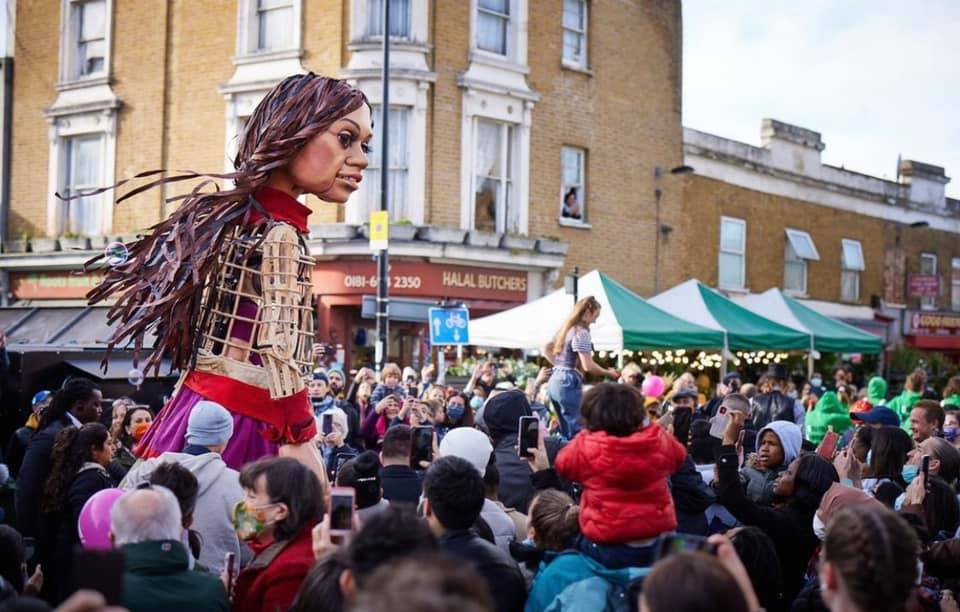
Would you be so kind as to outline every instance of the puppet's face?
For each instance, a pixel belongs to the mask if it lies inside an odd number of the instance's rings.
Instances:
[[[364,105],[334,122],[329,129],[315,136],[294,158],[290,164],[289,171],[294,184],[298,189],[315,195],[326,202],[345,203],[353,192],[359,188],[363,173],[368,164],[369,142],[372,137],[371,115],[368,106]]]

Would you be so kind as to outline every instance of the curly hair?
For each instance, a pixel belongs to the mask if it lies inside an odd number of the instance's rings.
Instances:
[[[39,426],[40,430],[57,421],[68,423],[66,414],[77,404],[88,401],[99,388],[95,383],[88,379],[77,377],[66,380],[61,388],[53,394],[50,406],[41,414]]]
[[[860,609],[887,612],[903,610],[917,577],[917,552],[919,545],[914,532],[902,518],[883,506],[872,504],[853,506],[839,511],[828,524],[823,547],[823,559],[831,564],[841,577],[850,597]]]
[[[104,425],[95,422],[85,424],[79,428],[72,426],[65,427],[56,437],[51,456],[51,467],[50,474],[45,484],[42,508],[43,512],[58,512],[64,509],[70,485],[83,464],[92,460],[94,449],[102,449],[109,437],[109,432]]]
[[[309,73],[287,77],[263,98],[248,121],[234,162],[235,172],[224,174],[204,174],[189,172],[174,176],[162,176],[166,171],[156,170],[137,174],[134,179],[162,175],[118,197],[117,203],[163,184],[201,179],[187,195],[170,198],[168,202],[183,200],[182,204],[147,235],[128,245],[127,261],[107,268],[104,280],[86,295],[91,305],[108,300],[115,300],[108,313],[108,323],[116,328],[107,343],[104,367],[114,347],[133,343],[134,361],[138,360],[148,333],[155,331],[157,338],[142,370],[159,369],[162,358],[170,357],[173,370],[192,367],[199,338],[197,327],[202,306],[203,288],[216,271],[218,258],[232,229],[240,225],[254,229],[269,223],[252,196],[266,184],[272,171],[286,166],[305,145],[339,119],[368,103],[363,93],[344,81]],[[88,196],[122,186],[126,180],[115,185],[73,197]],[[219,189],[216,179],[233,180],[233,188]],[[106,260],[105,254],[87,261],[87,267]],[[214,191],[203,191],[212,186]]]

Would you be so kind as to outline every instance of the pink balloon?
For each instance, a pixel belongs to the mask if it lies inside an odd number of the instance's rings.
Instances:
[[[641,389],[644,396],[657,398],[661,397],[664,391],[665,387],[663,379],[658,376],[649,376],[644,379]]]
[[[80,539],[84,548],[90,550],[110,550],[112,546],[109,538],[110,528],[110,512],[113,505],[126,491],[119,488],[110,488],[99,491],[89,498],[83,507],[79,516],[78,527]]]

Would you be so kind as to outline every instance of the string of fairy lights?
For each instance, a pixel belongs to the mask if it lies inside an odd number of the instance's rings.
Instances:
[[[633,360],[641,365],[660,366],[666,366],[677,365],[686,367],[692,370],[702,371],[708,369],[718,369],[722,366],[723,357],[722,353],[710,353],[703,351],[696,353],[682,349],[659,351],[639,351],[623,350],[622,355],[624,360]],[[749,365],[763,365],[778,364],[787,359],[789,354],[763,350],[751,352],[745,351],[739,351],[735,353],[728,353],[728,358],[738,365],[741,361]],[[611,358],[618,358],[622,352],[616,351],[600,351],[596,354],[600,359]]]

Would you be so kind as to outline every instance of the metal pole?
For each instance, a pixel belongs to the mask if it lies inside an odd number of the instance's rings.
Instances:
[[[659,294],[660,272],[660,259],[659,255],[660,249],[661,203],[662,191],[660,187],[660,179],[662,174],[662,170],[658,165],[654,170],[655,186],[655,251],[654,255],[655,263],[654,294]]]
[[[574,301],[575,305],[579,300],[578,287],[579,269],[576,265],[573,270],[573,289]]]
[[[380,136],[381,154],[380,175],[381,183],[380,211],[387,211],[389,200],[389,136],[389,65],[390,43],[390,0],[383,0],[383,25],[382,92]],[[378,253],[378,279],[376,324],[377,322],[377,342],[375,354],[375,367],[378,374],[382,371],[388,357],[389,335],[388,307],[389,301],[389,258],[387,249],[381,249]]]

